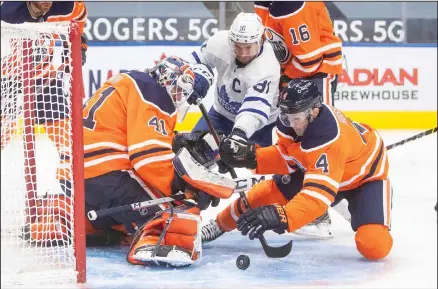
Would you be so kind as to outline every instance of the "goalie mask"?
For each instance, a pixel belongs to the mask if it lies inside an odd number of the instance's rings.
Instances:
[[[149,70],[150,75],[163,87],[166,89],[174,104],[177,109],[184,105],[189,97],[193,91],[195,76],[189,65],[182,60],[175,57],[168,57],[160,62],[153,68]]]

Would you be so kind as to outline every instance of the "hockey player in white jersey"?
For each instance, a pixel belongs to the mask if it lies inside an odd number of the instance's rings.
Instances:
[[[234,20],[229,30],[219,31],[204,43],[199,50],[192,52],[193,61],[205,64],[217,70],[217,79],[214,94],[214,103],[208,114],[217,132],[229,136],[246,141],[249,139],[261,146],[268,146],[272,144],[272,131],[275,126],[278,113],[278,102],[280,71],[280,67],[270,43],[264,41],[264,27],[258,15],[254,13],[245,13],[241,12]],[[205,120],[202,117],[193,130],[209,130]]]

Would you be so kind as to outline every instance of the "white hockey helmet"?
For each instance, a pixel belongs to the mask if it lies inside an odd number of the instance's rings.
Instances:
[[[246,63],[249,63],[260,51],[262,44],[262,40],[264,33],[265,28],[260,18],[257,14],[253,13],[248,13],[240,12],[234,20],[229,30],[229,43],[239,61]]]

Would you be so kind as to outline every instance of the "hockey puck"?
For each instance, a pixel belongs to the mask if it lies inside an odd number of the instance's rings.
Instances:
[[[246,255],[240,255],[236,260],[236,265],[239,269],[244,270],[245,270],[249,267],[250,263],[250,258]]]

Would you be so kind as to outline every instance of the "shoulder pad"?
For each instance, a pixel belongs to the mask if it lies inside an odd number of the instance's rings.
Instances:
[[[307,150],[322,146],[333,140],[337,138],[339,134],[339,129],[337,121],[335,117],[327,107],[323,105],[321,108],[321,111],[319,115],[308,127],[302,139],[301,145],[302,149]]]
[[[288,15],[296,12],[302,8],[305,4],[305,1],[274,1],[271,6],[270,9],[270,14],[274,17],[279,17]]]
[[[74,1],[59,1],[61,2],[54,1],[52,6],[48,13],[51,17],[53,15],[60,16],[64,16],[68,15],[72,13],[74,8]]]
[[[265,8],[269,8],[273,1],[254,1],[254,5],[256,6],[260,6]]]
[[[28,19],[31,18],[28,11],[25,1],[15,2],[4,1],[1,3],[0,16],[1,14],[0,20],[11,24],[15,24],[20,23],[27,22],[31,21]]]
[[[138,88],[140,96],[147,102],[149,102],[159,107],[161,110],[170,115],[176,112],[176,109],[171,98],[168,94],[165,88],[161,86],[147,73],[135,70],[124,73],[129,76],[133,79],[135,83]]]

